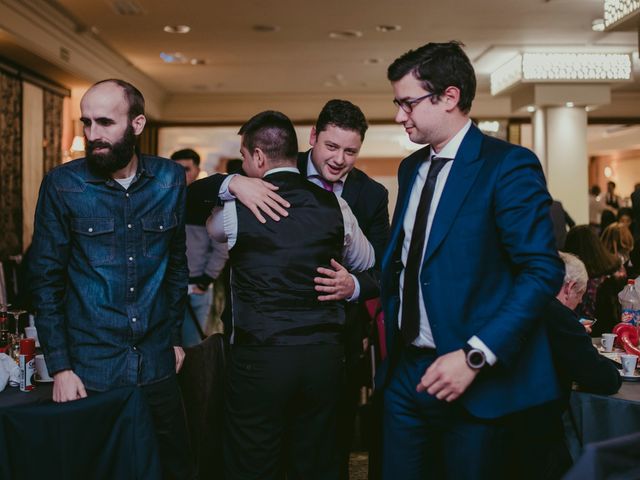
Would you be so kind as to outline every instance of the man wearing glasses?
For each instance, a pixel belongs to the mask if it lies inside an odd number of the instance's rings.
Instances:
[[[483,135],[468,118],[476,85],[474,69],[458,41],[440,44],[431,43],[402,55],[387,69],[398,109],[395,119],[413,142],[428,145],[406,158],[399,167],[399,191],[391,231],[391,239],[382,262],[382,289],[387,333],[388,359],[378,372],[377,386],[384,389],[384,434],[383,479],[449,478],[503,478],[509,455],[502,441],[510,414],[556,399],[558,388],[540,312],[559,289],[563,279],[563,266],[556,252],[549,208],[551,201],[538,159],[529,150]]]

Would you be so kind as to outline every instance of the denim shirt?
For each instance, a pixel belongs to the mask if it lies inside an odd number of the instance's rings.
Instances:
[[[182,165],[158,157],[139,156],[137,173],[127,191],[113,179],[95,176],[89,169],[85,159],[79,159],[53,169],[44,179],[40,188],[29,269],[39,337],[50,374],[70,368],[79,376],[87,388],[100,391],[126,385],[142,385],[156,382],[172,376],[175,371],[174,345],[180,345],[180,330],[186,304],[188,273],[185,251],[185,175]]]

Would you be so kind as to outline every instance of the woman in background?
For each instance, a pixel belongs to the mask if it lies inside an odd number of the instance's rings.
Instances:
[[[617,295],[626,283],[626,273],[619,257],[606,249],[603,243],[588,225],[581,225],[573,228],[568,232],[565,245],[565,251],[576,255],[584,262],[589,277],[587,288],[581,303],[576,307],[576,312],[580,317],[595,318],[599,321],[593,325],[592,335],[599,336],[603,333],[610,332],[615,325],[620,322],[620,307]]]

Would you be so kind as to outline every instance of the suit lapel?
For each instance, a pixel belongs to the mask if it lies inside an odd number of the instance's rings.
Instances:
[[[451,227],[461,206],[474,182],[483,163],[480,157],[480,150],[483,138],[483,134],[473,125],[465,136],[455,158],[436,211],[428,239],[427,247],[423,261],[426,264],[443,240]]]
[[[342,193],[342,197],[353,210],[355,206],[361,191],[363,184],[358,175],[356,171],[352,170],[352,172],[348,175],[343,187]]]

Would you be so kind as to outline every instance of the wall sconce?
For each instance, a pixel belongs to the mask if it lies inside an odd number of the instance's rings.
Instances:
[[[70,152],[74,153],[75,152],[84,152],[85,150],[85,145],[83,136],[76,135],[73,139],[72,144],[70,148]]]

